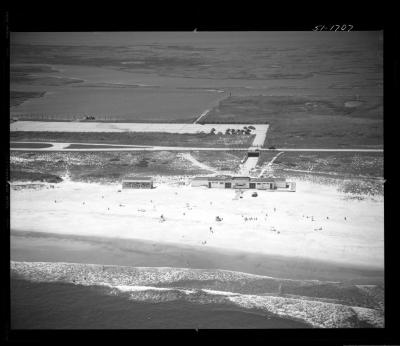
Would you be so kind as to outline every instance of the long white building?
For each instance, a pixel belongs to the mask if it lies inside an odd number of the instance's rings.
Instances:
[[[292,192],[296,191],[296,182],[289,182],[284,178],[253,178],[246,176],[239,176],[217,175],[218,176],[206,177],[196,177],[191,181],[191,186],[196,187],[204,186],[210,188],[238,189],[256,189],[260,190],[281,191],[288,191]]]

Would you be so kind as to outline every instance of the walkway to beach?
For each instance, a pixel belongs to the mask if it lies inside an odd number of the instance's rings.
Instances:
[[[180,156],[185,159],[189,161],[195,166],[202,168],[202,169],[210,171],[214,173],[219,174],[220,172],[214,168],[207,165],[201,162],[196,159],[189,153],[182,153]]]

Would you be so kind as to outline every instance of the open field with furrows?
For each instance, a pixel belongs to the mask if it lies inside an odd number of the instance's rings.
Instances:
[[[254,135],[233,135],[217,134],[213,135],[208,133],[192,134],[181,134],[158,132],[122,132],[118,133],[96,132],[38,132],[12,131],[10,134],[10,141],[68,142],[75,143],[117,144],[132,145],[170,146],[207,147],[222,147],[245,148],[250,146],[254,139]]]
[[[229,122],[269,123],[270,125],[265,145],[286,148],[381,148],[383,144],[383,96],[372,95],[359,97],[349,93],[348,96],[338,96],[326,98],[317,96],[249,96],[243,97],[233,96],[221,101],[218,106],[213,108],[203,120],[210,123]]]
[[[232,151],[228,152],[226,151],[222,152],[214,151],[192,151],[190,154],[197,160],[202,163],[206,164],[206,165],[221,171],[221,172],[226,171],[235,171],[238,169],[242,159],[246,156],[246,152],[242,151]]]
[[[179,153],[163,151],[157,152],[101,152],[97,153],[75,152],[74,153],[64,152],[31,153],[27,152],[12,152],[10,155],[10,181],[43,181],[56,183],[62,181],[62,177],[69,173],[71,180],[76,181],[111,182],[120,181],[125,175],[186,175],[209,174],[209,172],[193,166],[190,162],[179,156]]]

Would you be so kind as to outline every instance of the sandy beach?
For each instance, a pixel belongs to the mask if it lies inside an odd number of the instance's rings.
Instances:
[[[383,198],[367,197],[361,200],[347,198],[334,187],[303,181],[298,181],[296,193],[259,191],[257,198],[251,197],[251,191],[245,191],[242,198],[238,198],[233,190],[225,190],[180,186],[173,179],[157,185],[154,190],[122,190],[119,184],[104,185],[65,181],[51,188],[10,190],[11,230],[125,239],[133,239],[181,245],[197,246],[212,249],[221,249],[243,251],[247,253],[284,256],[382,269],[384,259]],[[218,215],[223,221],[216,221]]]

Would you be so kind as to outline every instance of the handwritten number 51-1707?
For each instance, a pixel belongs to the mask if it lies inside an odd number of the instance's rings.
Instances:
[[[337,25],[318,25],[314,27],[313,31],[351,31],[354,27],[353,25],[347,24],[340,25],[336,24]]]

